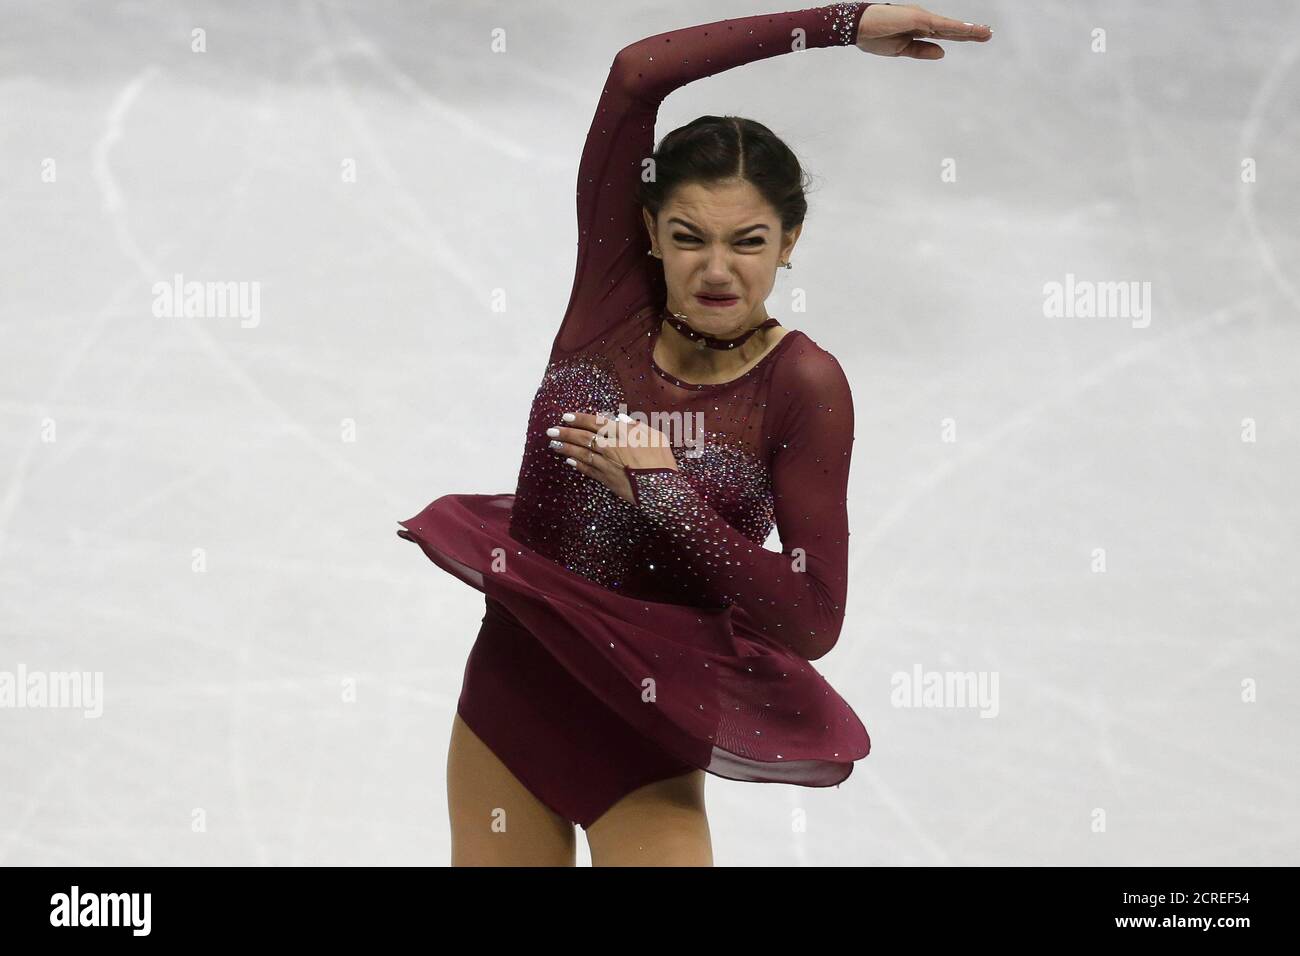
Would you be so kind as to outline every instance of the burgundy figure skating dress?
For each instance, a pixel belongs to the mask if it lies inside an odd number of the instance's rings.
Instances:
[[[797,49],[853,45],[865,2],[714,22],[650,37],[622,49],[613,62],[581,155],[577,187],[579,250],[570,300],[531,410],[515,494],[451,494],[436,499],[396,533],[420,546],[432,562],[484,593],[486,614],[468,661],[457,710],[464,721],[544,804],[585,829],[632,789],[697,768],[734,780],[825,787],[841,783],[871,747],[867,731],[851,708],[809,663],[831,650],[840,635],[847,589],[847,490],[854,422],[850,386],[838,361],[802,331],[790,330],[749,371],[723,384],[681,382],[652,358],[667,303],[662,263],[653,256],[634,191],[645,159],[653,154],[657,106],[671,91],[695,79]],[[703,420],[703,435],[676,429],[675,468],[627,468],[637,501],[628,502],[551,451],[546,431],[566,412],[680,413],[684,426]],[[783,552],[763,547],[775,523]]]

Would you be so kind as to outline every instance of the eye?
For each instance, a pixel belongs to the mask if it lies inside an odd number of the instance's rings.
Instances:
[[[749,237],[738,241],[738,245],[746,246],[752,248],[756,248],[765,244],[765,240],[761,237]],[[675,241],[683,243],[698,243],[701,241],[698,237],[685,233],[678,232],[673,234],[672,237]]]

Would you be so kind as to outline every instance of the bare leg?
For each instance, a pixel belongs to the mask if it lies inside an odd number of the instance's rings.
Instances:
[[[452,866],[576,866],[575,826],[535,798],[458,715],[454,717],[447,766],[448,804],[451,828]]]
[[[684,775],[652,783],[631,792],[612,807],[586,830],[593,866],[713,866],[711,840],[704,802],[704,770],[695,770]]]

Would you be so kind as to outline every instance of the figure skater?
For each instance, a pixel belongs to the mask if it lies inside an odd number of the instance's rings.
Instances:
[[[586,139],[577,178],[578,253],[570,299],[534,399],[515,494],[446,494],[400,526],[434,563],[484,593],[485,614],[467,663],[448,750],[447,781],[453,865],[575,865],[575,825],[586,832],[593,865],[712,865],[712,849],[703,796],[705,773],[741,781],[826,787],[840,784],[871,748],[863,722],[810,664],[835,646],[843,625],[848,556],[847,491],[853,430],[853,397],[840,363],[805,332],[782,326],[765,308],[778,268],[789,268],[806,213],[804,172],[788,145],[754,119],[705,115],[653,142],[658,106],[673,89],[758,59],[816,48],[854,45],[867,53],[931,60],[945,55],[933,40],[985,41],[992,30],[904,5],[862,2],[724,20],[652,36],[623,48],[614,59]],[[762,546],[775,525],[783,551]]]

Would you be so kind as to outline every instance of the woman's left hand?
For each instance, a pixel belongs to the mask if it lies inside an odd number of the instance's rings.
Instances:
[[[923,60],[936,60],[944,57],[945,51],[941,45],[917,38],[983,42],[992,38],[992,28],[986,25],[960,21],[930,12],[914,4],[875,3],[864,11],[857,27],[856,46],[865,52],[891,57],[908,57]]]
[[[612,419],[603,415],[575,412],[565,414],[565,420],[547,431],[552,453],[574,460],[576,470],[599,481],[627,501],[634,501],[631,484],[623,468],[678,468],[668,437],[663,432],[629,418]]]

